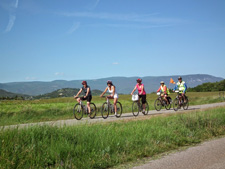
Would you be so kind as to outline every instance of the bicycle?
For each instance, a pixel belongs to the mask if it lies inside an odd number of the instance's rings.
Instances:
[[[172,101],[171,97],[167,96],[167,99],[169,103],[168,105],[166,101],[162,96],[162,92],[157,92],[157,94],[159,97],[155,100],[154,105],[155,109],[158,111],[160,111],[163,106],[167,109],[165,110],[170,110],[172,102]]]
[[[82,119],[83,115],[84,114],[88,114],[88,107],[81,102],[83,101],[80,101],[80,103],[75,104],[73,111],[73,112],[75,119],[79,120]],[[96,105],[94,103],[90,103],[90,107],[91,111],[89,115],[89,116],[91,119],[95,118],[96,114],[96,109],[97,111]]]
[[[106,96],[107,100],[107,101],[102,104],[101,113],[103,118],[106,119],[109,115],[109,113],[113,114],[115,113],[115,109],[113,103],[112,105],[107,97]],[[116,105],[117,107],[117,112],[116,117],[119,118],[122,114],[122,105],[121,103],[117,101]],[[103,97],[105,97],[104,95]]]
[[[180,92],[182,91],[177,90],[174,92],[178,94],[177,95],[173,102],[173,107],[174,111],[176,111],[181,108],[181,105],[185,111],[186,110],[187,110],[189,105],[189,101],[187,96],[185,95],[186,102],[185,103],[183,98],[184,97],[182,97]]]
[[[138,116],[139,114],[139,112],[141,112],[145,115],[147,115],[149,110],[149,106],[147,101],[146,100],[145,107],[145,111],[143,111],[143,104],[140,104],[139,96],[136,94],[137,95],[132,95],[132,101],[133,99],[132,108],[132,112],[134,116]]]

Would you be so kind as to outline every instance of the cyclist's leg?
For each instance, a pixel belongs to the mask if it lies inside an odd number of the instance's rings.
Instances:
[[[79,97],[76,99],[78,103],[80,103],[81,99]]]
[[[87,103],[88,113],[90,113],[91,112],[90,105],[92,98],[92,96],[88,96],[87,99]]]
[[[114,105],[115,115],[117,115],[117,105],[116,104],[118,100],[119,99],[115,97],[114,100]]]
[[[168,97],[167,92],[164,96],[164,98],[167,103],[168,106],[169,102],[167,98]]]
[[[186,103],[185,93],[182,93],[182,98],[183,96],[184,103]]]
[[[146,107],[145,102],[146,104],[146,95],[142,95],[142,102],[143,112],[145,112]]]

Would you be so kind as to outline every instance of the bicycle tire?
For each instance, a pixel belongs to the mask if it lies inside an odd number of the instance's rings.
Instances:
[[[103,103],[101,110],[102,117],[105,119],[109,116],[110,107],[108,105],[106,101],[105,103]]]
[[[119,102],[116,103],[117,108],[117,112],[116,116],[117,118],[121,117],[122,113],[122,104]]]
[[[178,110],[180,105],[179,104],[179,99],[177,98],[175,98],[173,102],[173,107],[174,111],[177,111]]]
[[[94,103],[90,103],[91,112],[90,113],[89,117],[92,119],[94,119],[96,115],[96,111],[97,109],[95,104]]]
[[[83,109],[79,103],[77,103],[74,107],[73,112],[75,119],[80,120],[82,119],[83,115]]]
[[[134,101],[132,105],[132,112],[135,117],[139,115],[139,106],[137,101]]]
[[[183,104],[183,109],[186,110],[188,109],[189,105],[189,101],[187,97],[186,98],[186,103]]]
[[[160,99],[158,97],[155,101],[154,105],[155,109],[155,110],[160,111],[162,107],[162,104]]]
[[[171,106],[170,102],[167,106],[167,103],[165,106],[166,110],[170,110]]]
[[[149,110],[149,106],[147,101],[146,100],[145,107],[145,111],[143,113],[143,104],[142,107],[142,113],[145,115],[147,115]]]

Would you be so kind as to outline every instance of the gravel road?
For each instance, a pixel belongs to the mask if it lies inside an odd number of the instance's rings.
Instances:
[[[132,169],[225,169],[225,138],[221,138],[211,141],[205,142],[201,145],[189,148],[187,150],[171,154],[160,159],[150,161],[150,162],[145,164],[141,166],[135,167]]]
[[[160,111],[153,110],[149,111],[148,115],[145,116],[141,113],[139,113],[139,116],[135,117],[134,117],[132,113],[128,113],[122,114],[123,115],[119,118],[117,118],[113,115],[110,115],[107,119],[103,119],[103,118],[99,116],[94,119],[86,118],[84,118],[80,120],[73,119],[65,120],[50,121],[44,122],[34,123],[22,124],[16,125],[4,126],[5,129],[10,128],[22,128],[37,125],[44,125],[59,126],[63,126],[68,125],[66,126],[81,124],[86,124],[104,122],[109,122],[121,120],[128,120],[137,119],[150,118],[153,116],[151,115],[169,114],[176,113],[189,112],[194,110],[198,110],[216,107],[225,106],[225,102],[223,102],[219,103],[207,104],[203,105],[189,106],[188,110],[179,109],[179,110],[175,112],[171,107],[171,110],[167,110],[163,109]],[[73,115],[71,111],[71,118],[73,118]]]

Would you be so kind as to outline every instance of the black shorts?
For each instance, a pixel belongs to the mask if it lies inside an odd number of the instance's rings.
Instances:
[[[87,102],[91,102],[92,98],[92,95],[89,96],[88,95],[85,99],[84,96],[79,98],[82,100],[83,102],[83,100],[87,100]]]
[[[139,98],[142,99],[142,104],[145,104],[146,102],[146,95],[139,95]]]

